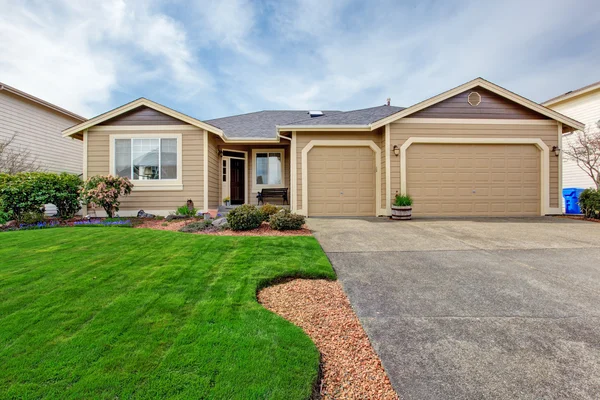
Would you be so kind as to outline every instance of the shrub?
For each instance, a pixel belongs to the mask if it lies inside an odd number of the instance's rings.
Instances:
[[[270,221],[270,227],[275,230],[297,230],[301,229],[305,222],[305,217],[298,214],[292,213],[288,210],[283,210],[271,216]]]
[[[176,215],[181,215],[185,216],[192,217],[196,215],[198,210],[195,208],[191,208],[190,210],[187,205],[183,205],[183,206],[178,207],[176,211]]]
[[[262,215],[263,219],[263,220],[268,222],[271,216],[279,212],[281,209],[280,207],[267,203],[260,207],[260,211]]]
[[[45,217],[44,213],[40,210],[36,210],[38,211],[34,211],[23,213],[18,221],[22,224],[28,225],[42,223],[45,221]]]
[[[49,203],[53,204],[57,207],[58,216],[62,218],[71,218],[81,209],[80,198],[80,192],[83,182],[77,175],[65,173],[58,174],[60,175],[55,174],[52,178],[53,184],[49,194]]]
[[[107,176],[96,176],[89,178],[85,183],[81,195],[82,199],[85,204],[91,204],[102,207],[106,212],[109,217],[113,217],[118,210],[120,205],[119,196],[125,196],[130,194],[132,189],[133,185],[128,178],[109,175]]]
[[[586,218],[599,218],[600,206],[600,191],[592,188],[584,190],[580,195],[578,200],[581,210]]]
[[[11,175],[0,174],[0,201],[3,205],[3,211],[9,214],[11,218],[21,221],[26,213],[38,212],[46,204],[51,203],[56,205],[60,217],[72,217],[80,208],[78,199],[81,181],[77,176],[65,173],[60,174],[37,172],[30,172]]]
[[[227,221],[230,228],[237,231],[254,229],[259,227],[263,220],[261,211],[255,206],[246,204],[235,208],[228,213],[227,217]]]
[[[408,195],[403,195],[397,194],[395,197],[394,206],[400,207],[404,207],[411,206],[413,202],[411,197]]]
[[[184,226],[179,229],[180,232],[186,232],[191,233],[196,232],[203,231],[207,228],[212,227],[212,220],[201,220],[203,221],[193,222]]]
[[[11,217],[10,213],[7,211],[5,209],[2,203],[1,199],[0,198],[0,225],[6,224],[10,219]]]

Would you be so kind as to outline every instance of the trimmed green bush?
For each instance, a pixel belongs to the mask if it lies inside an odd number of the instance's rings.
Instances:
[[[237,231],[254,229],[259,227],[263,221],[262,213],[256,206],[244,204],[230,211],[227,216],[227,221],[230,228]]]
[[[279,212],[281,209],[280,207],[267,203],[260,207],[260,212],[262,213],[263,221],[269,222],[271,216]]]
[[[25,215],[29,213],[37,213],[46,204],[54,204],[57,208],[59,216],[66,218],[71,217],[80,209],[79,198],[79,191],[82,183],[78,176],[65,173],[60,174],[39,172],[29,172],[10,175],[0,173],[0,202],[3,206],[3,211],[12,218],[22,221]]]
[[[402,195],[398,194],[395,196],[395,200],[393,205],[399,207],[404,207],[411,206],[413,202],[411,197],[408,195]]]
[[[600,216],[600,191],[596,189],[590,188],[584,190],[580,195],[578,200],[581,210],[586,218],[593,218],[598,219]]]
[[[283,210],[271,216],[270,221],[270,227],[275,230],[297,230],[301,229],[305,222],[305,217],[298,214],[292,213],[288,210]]]

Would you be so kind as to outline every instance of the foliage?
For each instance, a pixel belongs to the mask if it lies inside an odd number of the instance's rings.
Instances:
[[[237,231],[254,229],[259,227],[263,221],[263,217],[261,211],[256,206],[252,205],[244,204],[230,211],[227,216],[227,221],[231,229]]]
[[[584,190],[580,195],[578,200],[581,210],[586,218],[599,218],[600,208],[600,190],[590,188]]]
[[[45,221],[45,217],[44,212],[43,212],[39,210],[35,211],[32,211],[24,213],[23,213],[19,219],[19,222],[23,225],[28,225],[41,223]]]
[[[41,168],[36,157],[31,154],[30,150],[25,147],[17,145],[14,142],[18,135],[15,133],[7,139],[0,139],[0,173],[13,174],[24,172],[33,172],[40,171]]]
[[[0,225],[2,225],[9,221],[11,217],[10,213],[7,211],[6,211],[4,206],[3,205],[1,197],[0,198]]]
[[[398,194],[395,196],[395,200],[393,205],[399,207],[404,207],[411,206],[413,202],[412,198],[408,195],[402,195]]]
[[[130,195],[133,185],[128,178],[108,175],[106,176],[94,176],[88,179],[84,184],[81,194],[82,199],[84,203],[102,207],[106,212],[109,217],[113,217],[116,212],[118,212],[120,204],[119,197]]]
[[[282,209],[279,207],[268,203],[266,204],[265,204],[260,207],[260,211],[262,215],[264,221],[268,222],[269,221],[271,216],[279,212]]]
[[[0,201],[3,205],[4,211],[8,213],[10,217],[22,221],[26,214],[33,213],[38,213],[43,206],[50,203],[56,205],[59,216],[66,218],[72,217],[80,208],[79,199],[79,192],[81,185],[81,181],[78,176],[65,173],[60,174],[39,172],[25,172],[12,175],[0,174]]]
[[[184,226],[179,229],[180,232],[186,232],[190,233],[202,231],[210,227],[212,227],[212,220],[200,220],[202,221],[193,222]]]
[[[195,208],[191,208],[191,210],[187,205],[183,205],[183,206],[178,207],[176,211],[176,215],[181,215],[190,217],[194,217],[197,213],[199,211]]]
[[[580,168],[595,182],[596,189],[600,189],[600,126],[596,127],[588,128],[584,131],[578,131],[573,134],[568,142],[566,147],[563,151],[567,158],[575,161]]]
[[[305,217],[298,214],[292,213],[288,210],[284,210],[272,215],[270,218],[270,227],[275,230],[297,230],[301,229],[305,222]]]
[[[49,174],[52,184],[47,187],[48,191],[48,203],[54,204],[57,209],[58,216],[62,218],[71,218],[81,209],[80,200],[80,192],[83,182],[77,175],[65,173],[59,174]]]
[[[223,201],[225,203],[231,202],[230,201],[230,197],[228,196],[224,198]]]
[[[256,300],[256,291],[276,279],[284,277],[335,278],[331,265],[315,239],[311,237],[256,237],[198,236],[146,229],[63,228],[0,233],[0,288],[3,350],[0,354],[0,386],[6,398],[47,398],[94,399],[104,398],[259,399],[308,399],[319,371],[319,351],[301,329],[259,305]]]

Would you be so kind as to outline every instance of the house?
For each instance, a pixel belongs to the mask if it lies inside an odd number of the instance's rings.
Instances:
[[[390,215],[394,193],[408,193],[414,198],[414,216],[529,216],[561,213],[560,152],[554,151],[561,146],[562,134],[584,128],[581,123],[482,79],[478,78],[407,108],[385,105],[345,112],[333,111],[266,111],[202,121],[143,98],[134,101],[65,130],[62,135],[84,141],[84,177],[100,174],[116,174],[131,178],[135,186],[132,194],[121,202],[121,215],[133,214],[139,209],[164,215],[191,199],[204,210],[217,208],[228,195],[234,204],[257,203],[256,194],[266,188],[289,188],[291,210],[309,216],[373,216]]]
[[[586,130],[596,131],[600,130],[600,81],[589,85],[566,93],[546,101],[542,105],[582,122],[586,125]],[[564,187],[571,187],[584,188],[595,187],[594,181],[576,163],[576,162],[565,157],[562,164],[562,179]],[[563,148],[567,148],[568,144],[576,139],[571,133],[564,134],[563,143]]]
[[[83,117],[10,86],[0,82],[0,140],[5,141],[15,136],[11,144],[16,149],[26,149],[36,161],[41,170],[52,172],[67,172],[77,174],[81,174],[83,170],[82,159],[82,141],[63,138],[61,133],[64,129],[87,120]]]

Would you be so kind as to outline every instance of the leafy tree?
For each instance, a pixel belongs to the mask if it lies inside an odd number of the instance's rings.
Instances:
[[[120,203],[119,196],[125,196],[130,195],[133,185],[128,178],[109,175],[106,176],[95,176],[88,179],[84,184],[81,195],[83,203],[102,207],[106,212],[111,219],[119,210]]]

